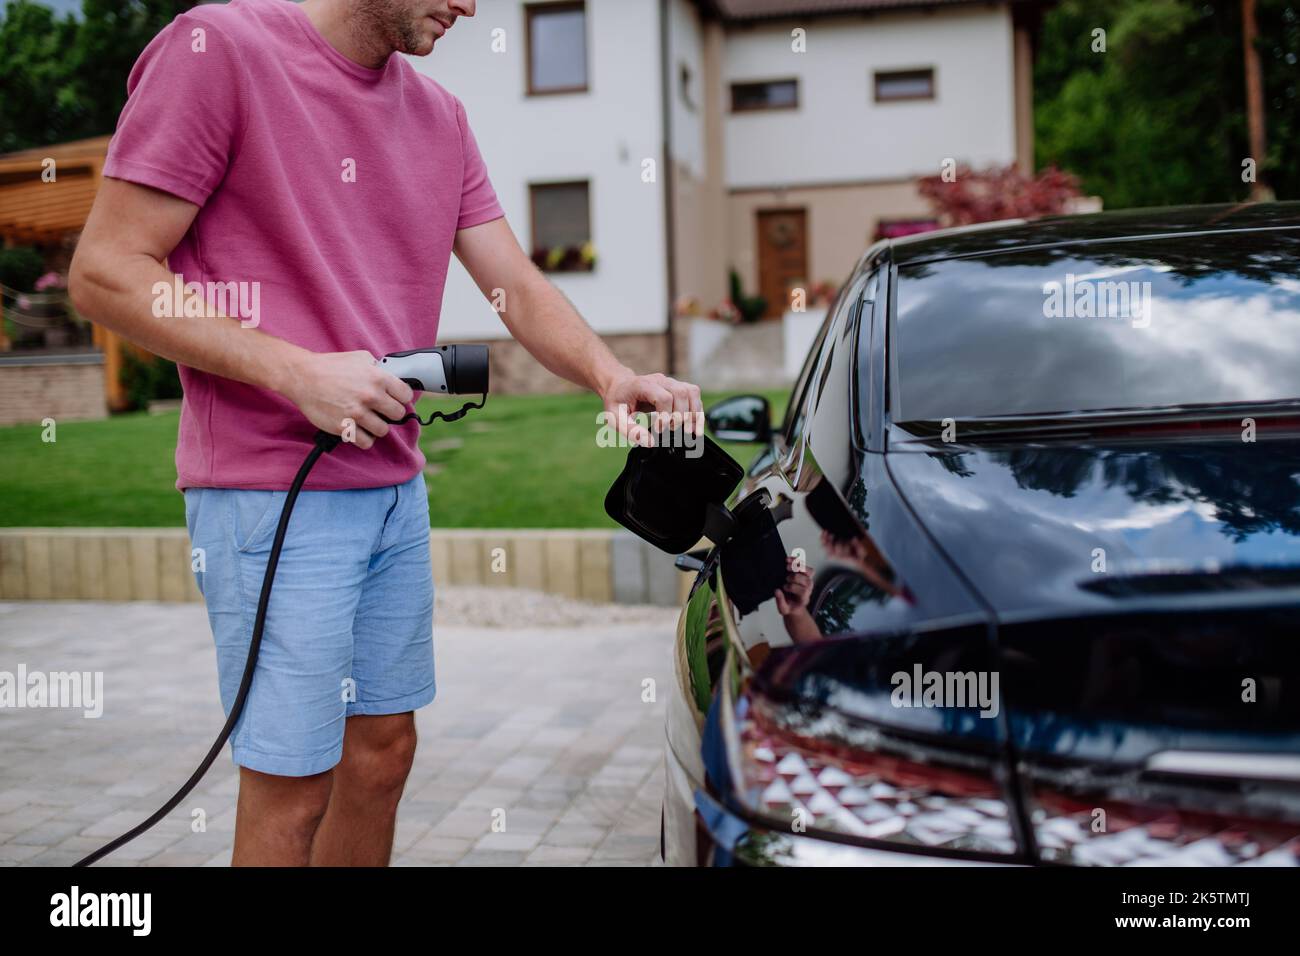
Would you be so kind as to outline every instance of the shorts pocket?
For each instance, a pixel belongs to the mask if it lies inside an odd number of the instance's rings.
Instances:
[[[239,489],[231,491],[231,516],[233,540],[236,550],[241,553],[259,550],[269,544],[278,523],[287,492],[281,491]]]

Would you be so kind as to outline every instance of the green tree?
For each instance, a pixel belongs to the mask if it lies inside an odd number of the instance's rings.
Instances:
[[[0,153],[111,133],[126,99],[126,83],[132,65],[150,40],[174,17],[196,5],[195,0],[83,0],[81,17],[59,17],[35,0],[12,0],[0,10],[0,129]]]
[[[69,54],[79,26],[71,15],[60,20],[46,7],[24,0],[13,0],[3,9],[0,21],[0,117],[0,153],[59,141],[72,123],[63,94],[68,85]]]
[[[1045,17],[1035,76],[1036,158],[1043,165],[1056,165],[1080,175],[1086,193],[1100,195],[1109,208],[1242,200],[1248,195],[1241,164],[1248,156],[1240,0],[1065,0]],[[1264,62],[1269,154],[1256,158],[1259,172],[1283,198],[1300,194],[1300,159],[1292,145],[1300,128],[1296,60],[1300,44],[1300,6],[1290,0],[1260,0],[1260,52]]]
[[[1264,166],[1267,179],[1279,198],[1300,198],[1300,4],[1263,1],[1259,6],[1259,27],[1262,40],[1258,46],[1263,66],[1265,93],[1265,114],[1268,142],[1268,154]]]

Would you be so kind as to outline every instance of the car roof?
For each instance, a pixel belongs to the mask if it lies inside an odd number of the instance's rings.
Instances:
[[[892,240],[893,258],[900,266],[948,259],[987,255],[1027,248],[1109,240],[1125,240],[1194,233],[1300,227],[1300,201],[1163,207],[1135,209],[1080,215],[1011,220],[940,230]]]

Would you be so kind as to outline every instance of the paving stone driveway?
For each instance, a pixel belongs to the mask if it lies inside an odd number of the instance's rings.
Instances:
[[[439,697],[417,715],[421,743],[399,815],[394,862],[398,865],[649,865],[657,862],[662,771],[663,689],[670,673],[668,655],[675,612],[647,609],[635,623],[597,624],[599,609],[571,626],[499,628],[444,626],[441,605],[436,636]],[[0,709],[0,865],[66,865],[144,818],[172,794],[202,757],[222,723],[210,634],[202,605],[0,602],[0,671],[103,671],[105,710],[97,720],[70,709]],[[118,865],[227,865],[232,841],[237,775],[226,750],[193,794],[161,824],[105,860]],[[656,680],[659,702],[643,703],[643,680]],[[529,601],[524,592],[493,591],[493,601]],[[207,830],[193,833],[194,811],[203,810]],[[493,813],[504,810],[505,831],[493,832]]]

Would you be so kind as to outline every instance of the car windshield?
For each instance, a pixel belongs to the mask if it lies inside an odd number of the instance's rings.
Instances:
[[[1158,408],[1198,404],[1265,403],[1300,398],[1300,232],[1273,230],[1075,244],[900,266],[891,350],[895,362],[893,418],[899,422]]]

